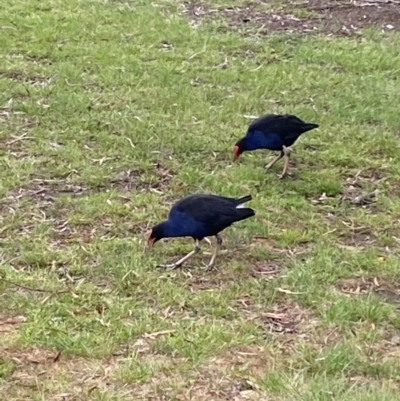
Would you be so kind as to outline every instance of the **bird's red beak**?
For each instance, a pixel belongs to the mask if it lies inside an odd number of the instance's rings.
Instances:
[[[239,150],[239,146],[235,145],[237,146],[234,146],[233,150],[234,156],[233,162],[234,160],[234,162],[237,161],[240,155]]]
[[[152,247],[155,241],[155,240],[156,239],[151,237],[152,233],[153,232],[150,232],[148,238],[147,243],[147,247],[150,248]]]

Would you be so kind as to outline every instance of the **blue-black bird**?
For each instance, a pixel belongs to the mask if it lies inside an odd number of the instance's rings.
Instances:
[[[285,161],[283,171],[280,178],[284,178],[287,174],[291,150],[289,147],[294,144],[297,139],[304,133],[313,129],[318,128],[317,124],[304,122],[299,118],[293,115],[281,115],[269,114],[261,117],[252,122],[249,127],[245,136],[237,141],[233,149],[234,155],[234,162],[238,159],[241,153],[245,151],[252,151],[258,149],[268,149],[274,151],[280,151],[280,154],[268,164],[264,167],[268,170],[278,161],[285,156]]]
[[[216,246],[206,270],[212,270],[218,251],[222,244],[222,239],[219,235],[220,232],[234,223],[246,219],[255,215],[254,209],[249,208],[245,208],[244,204],[252,199],[251,195],[245,196],[239,199],[214,195],[200,194],[194,194],[183,198],[174,204],[169,213],[168,219],[153,227],[149,235],[147,243],[148,247],[152,247],[154,243],[163,238],[178,237],[192,237],[195,242],[195,249],[173,264],[158,266],[175,268],[179,267],[191,257],[200,251],[200,241],[204,239],[211,243],[206,237],[211,236],[216,236]]]

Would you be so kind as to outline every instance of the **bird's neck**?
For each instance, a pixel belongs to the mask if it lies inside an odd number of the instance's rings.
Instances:
[[[162,232],[163,238],[168,238],[175,237],[176,235],[176,228],[172,221],[168,220],[166,220],[158,225],[158,229]]]
[[[260,147],[257,139],[254,135],[252,136],[246,136],[239,141],[239,147],[244,150],[250,151],[258,149]]]

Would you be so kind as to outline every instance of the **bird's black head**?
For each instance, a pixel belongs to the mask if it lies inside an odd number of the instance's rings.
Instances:
[[[164,232],[162,223],[153,227],[150,233],[149,234],[147,242],[147,245],[150,249],[154,244],[154,243],[158,241],[163,238],[164,238]]]
[[[232,161],[237,161],[241,153],[245,151],[246,149],[245,142],[245,138],[243,138],[236,142],[236,143],[233,149],[234,156],[234,160]]]

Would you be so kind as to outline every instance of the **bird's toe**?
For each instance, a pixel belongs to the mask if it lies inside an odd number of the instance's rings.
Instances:
[[[155,266],[160,269],[174,269],[178,268],[182,266],[182,264],[163,264]]]
[[[206,269],[204,269],[208,272],[212,271],[216,271],[217,269],[214,264],[208,264],[207,266],[206,264]]]

